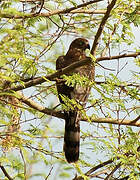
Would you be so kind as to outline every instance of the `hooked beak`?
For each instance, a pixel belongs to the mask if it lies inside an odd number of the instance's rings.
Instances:
[[[90,46],[91,45],[87,44],[86,48],[90,50]]]
[[[86,41],[85,44],[85,49],[89,49],[90,51],[90,46],[88,41]]]

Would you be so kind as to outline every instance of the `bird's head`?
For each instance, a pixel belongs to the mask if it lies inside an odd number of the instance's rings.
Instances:
[[[70,46],[70,48],[75,48],[83,50],[90,49],[90,47],[89,43],[86,39],[82,38],[78,38],[73,41],[72,42]]]

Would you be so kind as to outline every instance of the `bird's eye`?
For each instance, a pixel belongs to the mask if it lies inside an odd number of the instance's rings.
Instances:
[[[82,45],[85,43],[81,41],[79,44]]]

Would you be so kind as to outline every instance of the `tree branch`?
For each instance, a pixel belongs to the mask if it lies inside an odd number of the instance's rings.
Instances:
[[[115,166],[113,170],[111,171],[109,175],[107,175],[107,177],[103,180],[109,180],[114,173],[121,165],[121,163],[119,163],[119,164]]]
[[[70,12],[70,14],[74,14],[78,13],[81,14],[79,13],[88,14],[106,14],[106,10],[100,10],[102,9],[98,10],[89,10],[91,9],[87,10],[81,9],[79,10],[74,10]],[[126,10],[124,13],[125,14],[130,14],[130,12]],[[140,11],[137,11],[136,14],[140,14]],[[122,13],[121,9],[118,13],[122,14],[120,13]],[[43,17],[43,12],[42,15]],[[45,17],[45,14],[44,15]]]
[[[106,12],[106,10],[89,10],[91,9],[87,10],[85,9],[82,9],[78,10],[74,10],[69,13],[74,14],[78,13],[81,14],[79,13],[88,14],[105,14]]]
[[[140,55],[140,52],[134,52],[136,53],[126,54],[127,53],[120,55],[114,56],[112,56],[108,57],[110,56],[106,57],[101,57],[96,59],[97,62],[108,60],[121,59],[121,58],[134,57],[135,58]]]
[[[124,119],[120,119],[108,118],[109,117],[103,118],[95,118],[89,117],[91,121],[92,122],[96,123],[100,123],[115,124],[124,125],[135,126],[140,127],[140,122],[139,121],[135,122],[133,122],[133,120]],[[83,119],[82,121],[87,121],[87,119]]]
[[[61,111],[57,111],[47,108],[44,107],[35,102],[29,98],[23,95],[22,93],[18,92],[17,93],[18,99],[30,107],[34,109],[38,110],[38,111],[48,115],[54,116],[58,118],[64,119],[64,115]],[[127,125],[140,127],[140,123],[139,121],[133,122],[133,120],[122,119],[106,118],[97,118],[89,117],[90,121],[96,123],[105,123],[112,124]],[[82,121],[89,121],[86,119],[82,119]]]
[[[96,53],[96,49],[98,45],[98,42],[103,31],[103,30],[108,18],[109,18],[111,11],[113,8],[117,0],[112,0],[112,2],[108,5],[107,10],[101,22],[97,32],[95,36],[95,37],[92,47],[91,53],[94,57]]]
[[[64,119],[64,115],[61,111],[57,111],[47,108],[44,107],[40,105],[34,101],[27,97],[22,94],[23,93],[17,92],[19,97],[18,98],[18,99],[30,107],[34,109],[38,110],[38,111],[51,116],[55,116],[55,117]]]
[[[86,176],[90,176],[91,174],[92,173],[98,169],[103,167],[107,165],[112,163],[114,161],[111,159],[109,160],[108,160],[94,167],[85,173]]]
[[[106,169],[101,170],[91,175],[91,173],[92,173],[97,170],[107,165],[112,163],[114,161],[112,160],[108,160],[96,166],[91,169],[86,173],[85,172],[85,176],[92,177],[96,177],[100,174],[106,174],[104,173],[108,172],[109,169],[108,168]],[[77,178],[77,176],[72,180],[83,180],[85,179],[81,176],[78,176]]]
[[[126,83],[125,85],[121,84],[119,85],[115,85],[114,83],[114,87],[115,86],[122,88],[129,86],[132,86],[138,88],[140,87],[140,84],[136,83]],[[105,81],[95,81],[95,84],[99,85],[103,84],[107,84],[107,82]]]
[[[56,10],[46,13],[39,14],[37,13],[22,15],[12,15],[8,14],[0,13],[0,17],[5,18],[19,19],[24,18],[24,19],[26,18],[30,18],[38,16],[50,17],[49,16],[64,14],[69,13],[74,10],[84,7],[88,5],[102,1],[104,0],[93,0],[95,1],[91,1],[84,3],[81,4],[70,8],[68,8],[61,10]]]
[[[41,0],[41,5],[39,11],[35,14],[40,14],[41,11],[44,5],[44,0]]]
[[[37,17],[48,17],[59,14],[61,14],[68,14],[63,12],[64,11],[64,10],[58,11],[59,10],[55,10],[47,13],[35,13],[33,14],[20,16],[16,15],[12,16],[14,15],[3,14],[5,13],[0,13],[0,17],[5,18],[9,18],[20,19],[24,18],[24,19],[28,18]],[[87,14],[106,14],[106,10],[85,10],[83,9],[79,10],[75,9],[77,10],[73,10],[68,13],[73,14],[77,14],[75,13],[82,14],[80,13]],[[140,15],[140,11],[137,12],[135,13]],[[129,14],[130,13],[126,11],[125,14]],[[121,11],[118,13],[122,13],[122,11]],[[62,12],[62,13],[60,12],[62,11]]]
[[[17,91],[31,87],[37,85],[41,84],[47,81],[45,80],[47,79],[51,81],[54,81],[62,75],[72,71],[72,70],[81,66],[86,65],[92,63],[92,62],[91,58],[86,58],[85,60],[79,61],[74,63],[70,65],[65,68],[61,69],[54,73],[50,75],[48,75],[44,77],[37,77],[24,83],[24,85],[17,85],[16,87],[8,88],[4,90],[5,92],[8,91]],[[129,57],[133,57],[135,58],[140,55],[140,52],[135,52],[137,53],[126,54],[115,56],[105,57],[101,57],[96,59],[96,62],[98,62],[106,60],[111,60],[123,58]]]
[[[34,79],[27,82],[23,85],[19,85],[15,87],[11,88],[8,88],[4,90],[6,91],[18,91],[23,89],[28,88],[32,86],[33,86],[44,83],[46,80],[47,79],[52,81],[56,79],[57,78],[58,78],[62,75],[72,71],[74,69],[78,67],[92,63],[92,62],[91,58],[85,58],[87,59],[77,62],[76,62],[70,65],[65,68],[63,68],[52,74],[44,77],[40,77],[34,78]]]
[[[131,123],[136,123],[139,119],[140,121],[140,115],[136,117]]]
[[[0,165],[0,167],[6,178],[7,176],[8,180],[13,180],[9,175],[6,170],[4,166]]]

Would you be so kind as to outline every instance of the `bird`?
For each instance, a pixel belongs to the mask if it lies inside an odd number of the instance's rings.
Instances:
[[[63,148],[66,159],[68,163],[75,163],[79,158],[80,135],[80,120],[82,119],[82,115],[80,110],[79,109],[75,107],[74,109],[64,110],[65,127],[64,140],[64,144]],[[72,41],[67,52],[65,56],[59,56],[57,60],[56,61],[56,70],[59,70],[68,66],[72,64],[73,63],[83,60],[87,58],[85,50],[90,48],[90,46],[88,40],[84,38],[76,38],[76,39]],[[61,97],[66,97],[70,99],[70,100],[73,99],[78,103],[84,108],[86,105],[91,88],[89,85],[85,86],[84,87],[79,85],[69,86],[63,81],[58,82],[56,82],[56,83],[59,100],[61,104],[65,104],[64,99]],[[93,64],[89,64],[82,66],[72,70],[72,71],[66,74],[66,75],[70,76],[74,73],[78,74],[79,72],[80,76],[84,76],[88,77],[89,80],[94,80],[94,75],[95,69]]]

